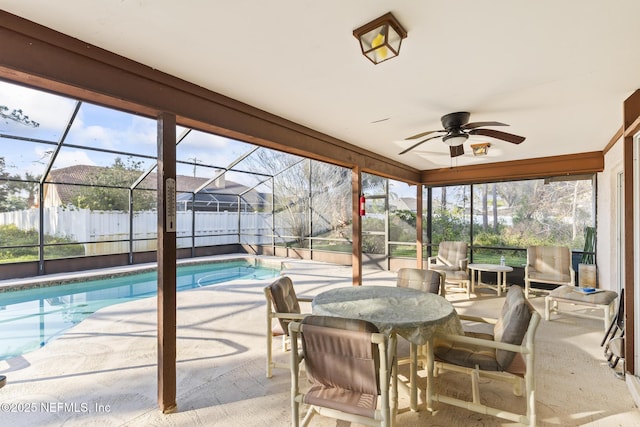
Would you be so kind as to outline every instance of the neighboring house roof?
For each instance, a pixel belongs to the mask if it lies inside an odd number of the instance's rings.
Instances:
[[[55,185],[58,196],[62,205],[72,204],[72,200],[77,196],[78,187],[77,184],[86,184],[89,178],[106,169],[105,167],[88,165],[77,165],[51,170],[45,182],[45,195],[49,190],[50,185],[46,184],[72,184],[70,185]],[[248,191],[250,187],[231,181],[225,180],[224,176],[205,187],[208,193],[229,194],[237,195],[249,191],[244,197],[251,202],[256,202],[261,198],[258,192],[254,190]],[[209,179],[207,178],[178,175],[176,178],[176,190],[179,192],[192,192],[206,183]],[[140,184],[139,188],[150,189],[155,189],[157,184],[157,174],[154,172],[148,175]]]

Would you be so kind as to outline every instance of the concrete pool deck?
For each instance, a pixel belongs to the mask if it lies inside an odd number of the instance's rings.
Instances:
[[[270,281],[242,280],[178,293],[177,370],[177,413],[162,415],[157,406],[156,297],[129,302],[102,309],[41,349],[0,363],[0,375],[7,375],[7,385],[0,390],[0,424],[15,426],[183,426],[290,426],[290,379],[288,370],[276,369],[272,379],[265,378],[265,303],[262,288]],[[536,342],[536,393],[538,420],[541,426],[585,426],[640,425],[640,415],[624,382],[615,378],[603,359],[600,343],[603,334],[601,321],[568,317],[540,324]],[[292,277],[299,295],[311,296],[334,287],[351,285],[351,268],[307,261],[285,260],[284,273]],[[408,397],[401,391],[397,426],[437,425],[442,426],[505,426],[518,424],[440,404],[435,416],[423,411],[415,413],[408,411]],[[459,311],[494,317],[504,301],[488,291],[467,301],[463,293],[450,293],[448,297]],[[438,378],[436,388],[468,393],[467,378],[446,373]],[[363,285],[395,285],[395,273],[364,269]],[[500,399],[513,409],[525,408],[522,399],[512,395],[508,388],[498,394],[488,390],[487,399]],[[312,426],[348,426],[317,416]],[[286,362],[289,356],[276,345],[273,353],[278,360]],[[530,300],[542,314],[544,300],[540,297]]]

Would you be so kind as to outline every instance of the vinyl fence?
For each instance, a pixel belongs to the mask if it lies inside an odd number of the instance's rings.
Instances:
[[[110,211],[72,210],[60,208],[44,208],[43,235],[65,237],[84,244],[86,255],[124,253],[129,251],[129,240],[131,236],[134,241],[134,251],[156,250],[157,232],[157,213],[153,211],[134,212],[132,216],[126,212]],[[177,247],[191,247],[195,237],[195,246],[204,246],[239,243],[258,244],[271,244],[273,235],[286,236],[292,234],[290,222],[286,217],[275,215],[275,227],[272,213],[250,212],[196,212],[195,219],[191,211],[177,213]],[[0,213],[0,225],[14,224],[21,230],[39,229],[39,209]],[[11,242],[0,242],[0,246],[11,245]]]

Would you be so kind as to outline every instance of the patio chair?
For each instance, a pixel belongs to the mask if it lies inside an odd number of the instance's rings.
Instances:
[[[531,246],[527,248],[527,262],[525,266],[525,273],[524,277],[525,287],[525,297],[529,297],[531,286],[531,282],[556,285],[575,285],[575,272],[572,266],[572,258],[570,248],[557,246]]]
[[[620,294],[617,312],[602,341],[600,346],[604,346],[604,355],[610,368],[614,370],[615,375],[619,378],[624,378],[625,374],[625,365],[624,361],[625,341],[624,334],[625,330],[624,325],[624,289],[622,289]],[[615,370],[620,360],[622,366],[620,370]]]
[[[464,316],[460,316],[461,319],[475,322],[473,332],[470,324],[465,325],[465,335],[437,335],[434,345],[435,371],[454,371],[471,375],[472,391],[472,401],[465,400],[435,393],[433,400],[481,413],[487,414],[531,426],[536,426],[535,400],[534,349],[535,333],[541,317],[527,301],[520,286],[511,286],[505,298],[500,317],[496,320]],[[482,404],[480,400],[479,381],[480,377],[503,381],[513,384],[514,395],[522,396],[522,383],[524,378],[526,406],[526,414],[520,414]]]
[[[397,273],[397,281],[396,285],[399,287],[410,288],[420,290],[424,292],[438,294],[445,297],[445,290],[444,275],[438,271],[434,270],[426,270],[415,268],[400,268]]]
[[[452,283],[465,290],[468,298],[470,295],[470,281],[467,267],[468,263],[468,243],[460,241],[443,241],[439,243],[437,256],[428,257],[427,262],[427,269],[439,271],[445,275],[445,283]]]
[[[377,326],[364,320],[312,315],[299,322],[291,322],[289,326],[292,339],[291,364],[292,400],[292,426],[296,427],[300,425],[300,404],[305,403],[309,408],[302,421],[302,426],[307,426],[315,414],[366,425],[386,427],[392,426],[397,406],[397,384],[392,380],[395,369],[393,362],[393,344],[389,347],[389,340],[387,336],[378,332]],[[301,392],[299,382],[299,368],[303,361],[311,386],[307,391]],[[298,341],[302,346],[302,351],[298,351]]]
[[[283,351],[288,351],[290,344],[290,339],[288,331],[289,321],[303,319],[307,314],[301,312],[300,302],[311,302],[313,298],[301,297],[297,297],[293,284],[290,278],[286,276],[281,276],[264,289],[266,304],[267,341],[266,346],[267,351],[266,372],[267,378],[271,378],[273,368],[289,368],[289,364],[275,362],[272,355],[273,347],[273,336],[282,336],[282,347]],[[272,319],[276,319],[279,321],[274,323]]]
[[[416,289],[428,293],[438,294],[445,297],[445,289],[444,274],[434,270],[426,270],[415,268],[402,268],[398,270],[396,287],[400,287]],[[409,363],[419,355],[411,353],[411,346],[408,340],[402,337],[398,337],[398,348],[397,352],[398,356],[398,365],[404,365]],[[420,355],[420,363],[424,366],[426,362],[424,349],[419,349]],[[416,364],[411,364],[411,369],[415,368]],[[408,381],[404,382],[401,383],[408,386]]]

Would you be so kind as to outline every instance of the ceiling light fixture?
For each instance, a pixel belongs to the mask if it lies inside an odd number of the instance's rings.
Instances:
[[[365,56],[375,64],[378,64],[399,55],[400,48],[402,40],[407,37],[407,32],[390,12],[354,30],[353,35],[359,40],[362,52]]]
[[[471,144],[470,147],[472,148],[474,156],[488,155],[488,150],[491,145],[490,143],[479,143],[477,144]]]

